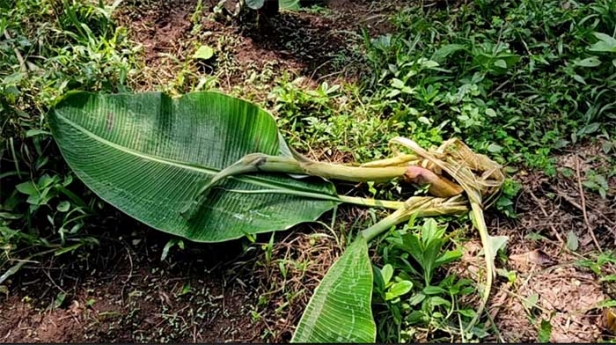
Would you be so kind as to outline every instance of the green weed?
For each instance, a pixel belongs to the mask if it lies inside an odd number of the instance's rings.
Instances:
[[[50,251],[60,254],[70,252],[84,245],[94,245],[98,242],[85,234],[89,224],[88,219],[100,211],[103,204],[81,185],[67,168],[50,137],[45,120],[47,109],[65,92],[74,89],[115,92],[128,90],[126,86],[135,71],[136,63],[135,56],[140,48],[127,40],[125,28],[115,26],[110,18],[114,7],[86,2],[64,1],[23,0],[0,3],[0,32],[4,39],[0,43],[0,111],[2,115],[0,126],[0,161],[2,166],[0,198],[0,245],[6,260],[0,267],[3,272],[18,258]]]
[[[398,120],[416,124],[419,131],[440,127],[442,136],[462,136],[475,149],[487,153],[504,163],[521,164],[555,173],[551,153],[602,132],[614,130],[614,101],[606,96],[615,86],[616,69],[614,47],[616,41],[611,35],[616,24],[612,1],[585,3],[544,1],[508,1],[504,2],[478,1],[438,10],[412,6],[396,15],[392,20],[397,29],[395,33],[375,38],[365,37],[367,56],[374,72],[366,82],[375,97],[386,102],[383,112]]]
[[[461,297],[475,292],[474,283],[467,279],[461,279],[452,274],[443,277],[439,272],[439,268],[461,258],[462,254],[458,249],[446,250],[449,240],[445,233],[447,225],[440,225],[433,219],[426,219],[422,225],[415,225],[415,220],[411,219],[402,229],[392,230],[386,239],[387,245],[378,247],[384,264],[382,268],[374,267],[374,301],[378,331],[378,341],[387,342],[403,342],[416,340],[415,336],[420,328],[428,328],[432,332],[441,331],[451,335],[460,335],[461,325],[469,322],[476,315],[474,310],[460,306],[458,301]],[[475,335],[486,336],[485,331],[476,328]]]

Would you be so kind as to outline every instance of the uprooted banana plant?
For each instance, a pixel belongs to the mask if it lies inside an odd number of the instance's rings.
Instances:
[[[219,242],[260,233],[287,229],[296,224],[317,219],[320,215],[342,203],[394,209],[393,213],[361,233],[332,267],[314,293],[293,337],[294,342],[374,342],[376,330],[370,307],[372,288],[372,272],[366,242],[413,216],[430,216],[471,212],[471,220],[481,235],[487,268],[487,280],[480,310],[484,310],[494,273],[494,252],[481,211],[494,200],[504,179],[501,167],[485,156],[474,153],[460,140],[450,139],[437,148],[425,150],[410,139],[399,137],[390,142],[394,157],[357,166],[335,164],[312,161],[292,150],[281,136],[271,115],[251,103],[216,92],[191,93],[174,100],[161,93],[123,94],[109,95],[78,92],[69,94],[54,107],[49,116],[50,127],[64,157],[79,178],[100,197],[134,218],[156,229],[199,242]],[[431,196],[413,197],[405,201],[378,200],[338,195],[331,180],[385,182],[393,179],[419,185],[428,184]],[[405,153],[398,151],[400,146],[410,151]]]

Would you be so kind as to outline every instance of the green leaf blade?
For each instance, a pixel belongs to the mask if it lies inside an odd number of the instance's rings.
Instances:
[[[411,291],[411,290],[413,286],[412,282],[405,280],[403,280],[392,285],[388,292],[386,294],[385,300],[391,300],[406,294]]]
[[[372,314],[371,307],[373,276],[366,240],[363,236],[359,236],[346,250],[343,254],[331,267],[313,294],[293,336],[292,343],[338,343],[342,342],[363,343],[373,343],[376,338],[376,326]]]
[[[255,174],[229,179],[213,190],[195,218],[185,219],[180,210],[193,201],[200,187],[222,169],[249,153],[281,154],[281,139],[272,116],[251,103],[215,92],[203,92],[188,94],[176,99],[157,93],[102,95],[79,92],[69,94],[50,113],[49,120],[53,135],[66,161],[80,179],[100,197],[123,212],[153,228],[198,242],[217,242],[240,238],[247,233],[254,234],[286,229],[301,222],[312,221],[336,205],[333,185],[324,181],[311,183],[285,176]],[[323,199],[294,196],[288,193],[299,190],[309,190]],[[269,193],[249,194],[224,191],[229,190],[256,191],[260,189],[273,189],[284,193]]]
[[[209,60],[210,59],[214,56],[214,50],[211,46],[205,45],[201,45],[198,49],[193,56],[193,59]]]
[[[280,8],[280,9],[292,11],[301,9],[300,1],[298,0],[279,0]]]

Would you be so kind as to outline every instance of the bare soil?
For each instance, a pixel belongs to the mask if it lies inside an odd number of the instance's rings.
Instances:
[[[251,325],[250,307],[255,298],[250,287],[257,285],[250,281],[237,280],[230,268],[221,266],[222,262],[232,263],[242,252],[240,242],[232,242],[212,247],[207,245],[188,245],[184,251],[171,250],[168,259],[161,263],[162,248],[171,237],[145,228],[122,215],[116,214],[117,219],[124,225],[122,229],[112,229],[100,236],[101,245],[88,254],[77,257],[64,256],[26,268],[11,283],[11,291],[0,305],[0,335],[3,342],[222,342],[229,340],[247,342],[258,340],[260,329]]]
[[[286,73],[294,77],[304,76],[314,83],[324,78],[352,80],[366,68],[362,57],[349,48],[361,39],[361,30],[366,29],[370,35],[382,34],[391,29],[387,16],[401,6],[397,1],[380,3],[366,0],[330,0],[323,3],[328,13],[282,12],[276,17],[263,17],[253,23],[240,25],[234,20],[214,20],[210,14],[217,1],[204,0],[202,12],[195,12],[196,0],[152,1],[142,1],[134,0],[118,10],[118,23],[130,28],[131,39],[142,44],[144,52],[143,70],[136,79],[133,86],[137,90],[152,90],[176,78],[186,64],[196,66],[201,74],[184,76],[187,80],[214,75],[221,81],[220,88],[226,92],[238,87],[246,90],[245,98],[265,99],[268,81],[273,81],[273,76],[281,76]],[[190,58],[200,45],[209,45],[217,52],[211,61],[195,61]],[[272,80],[259,80],[261,92],[248,82],[253,74],[265,75],[264,70],[271,70]],[[183,91],[180,86],[177,91]]]
[[[101,244],[90,251],[76,256],[69,254],[27,265],[9,283],[9,294],[0,297],[0,342],[288,342],[314,287],[339,255],[345,233],[331,234],[321,226],[302,226],[276,235],[269,260],[267,244],[269,235],[257,238],[262,247],[251,246],[244,240],[212,245],[185,242],[185,250],[171,249],[166,260],[160,260],[163,248],[171,236],[146,228],[116,211],[109,210],[114,226],[105,227],[97,237]],[[192,80],[216,75],[225,91],[240,87],[248,98],[265,100],[269,83],[287,73],[295,77],[304,76],[313,83],[325,79],[351,81],[362,72],[364,62],[361,56],[353,56],[351,46],[359,41],[360,27],[367,27],[373,36],[390,30],[386,17],[398,9],[396,2],[373,2],[365,0],[331,0],[323,5],[331,11],[325,14],[285,13],[261,22],[258,27],[241,27],[236,24],[213,21],[206,15],[217,2],[205,0],[203,14],[191,20],[196,4],[194,0],[153,1],[134,1],[123,2],[117,17],[118,22],[127,27],[133,40],[143,44],[143,71],[131,81],[136,91],[155,90],[181,75]],[[499,268],[518,272],[515,284],[500,275],[495,282],[489,310],[504,341],[517,342],[536,341],[539,320],[553,317],[552,341],[595,341],[604,331],[596,304],[610,295],[591,272],[573,264],[580,254],[595,250],[591,230],[604,248],[614,248],[616,229],[616,204],[593,193],[580,194],[577,176],[548,177],[536,172],[519,171],[515,176],[525,186],[516,203],[519,218],[512,221],[488,212],[489,233],[509,236],[506,253],[510,260],[498,262]],[[589,144],[559,157],[558,165],[580,172],[581,178],[588,168],[605,163],[598,146]],[[479,241],[466,242],[464,259],[450,270],[477,280],[483,272]],[[338,228],[368,218],[366,211],[350,208],[340,208]],[[206,62],[195,62],[190,57],[201,43],[216,48],[216,59]],[[579,239],[579,249],[573,253],[563,249],[570,231]],[[270,79],[259,81],[260,88],[246,82],[257,70],[262,78],[268,77],[262,70],[271,70]],[[196,65],[199,73],[184,73],[186,64]],[[537,294],[536,303],[529,308],[523,301]],[[187,82],[178,81],[174,90],[182,93]],[[339,64],[339,56],[346,56],[344,65]],[[328,214],[322,221],[329,224]],[[616,192],[612,186],[611,201]]]

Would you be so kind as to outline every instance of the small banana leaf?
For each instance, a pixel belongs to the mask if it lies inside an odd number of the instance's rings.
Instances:
[[[422,217],[449,214],[458,214],[469,211],[465,206],[465,201],[459,197],[445,199],[425,197],[411,197],[400,208],[363,231],[332,266],[316,289],[304,312],[293,337],[292,342],[303,343],[338,343],[342,342],[363,343],[374,343],[376,338],[376,326],[373,319],[371,302],[373,286],[373,273],[367,246],[367,241],[388,230],[392,227],[408,220],[412,217]]]
[[[198,242],[219,242],[239,238],[246,235],[287,229],[296,224],[314,220],[338,204],[335,188],[330,182],[317,178],[294,178],[288,175],[257,173],[229,178],[211,192],[206,203],[199,204],[198,215],[189,219],[181,213],[195,198],[199,188],[221,170],[247,154],[257,152],[288,157],[291,153],[278,131],[273,116],[252,103],[216,92],[203,92],[191,93],[175,99],[158,92],[107,95],[74,91],[65,96],[48,114],[51,131],[64,158],[78,177],[100,197],[123,212],[153,228]],[[292,195],[300,191],[303,196]]]
[[[371,306],[373,283],[373,274],[366,239],[360,235],[355,240],[332,266],[314,292],[298,325],[291,342],[296,343],[374,343],[376,339],[376,326],[373,318]]]

